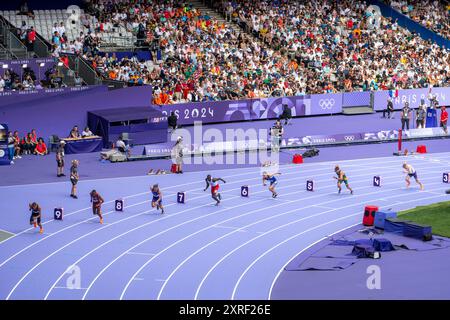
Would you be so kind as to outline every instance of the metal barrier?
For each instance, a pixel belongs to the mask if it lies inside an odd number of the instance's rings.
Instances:
[[[33,46],[33,49],[37,57],[44,58],[44,57],[48,57],[50,52],[49,49],[48,45],[44,42],[45,41],[38,36],[37,36]]]
[[[93,67],[89,65],[89,63],[82,58],[73,54],[66,54],[69,60],[69,68],[73,70],[89,85],[98,85],[102,83],[102,80],[97,74]]]

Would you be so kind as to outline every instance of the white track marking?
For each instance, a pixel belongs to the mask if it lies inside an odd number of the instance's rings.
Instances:
[[[210,228],[212,227],[210,226],[191,234],[185,238],[181,239],[167,247],[163,250],[161,251],[151,259],[144,264],[134,275],[135,276],[145,268],[149,263],[155,259],[162,253],[166,251],[175,245],[201,232]],[[248,213],[260,212],[258,211],[263,211],[270,208],[277,207],[278,205],[274,206],[266,207],[265,208],[254,210]],[[131,282],[128,282],[128,283],[122,292],[120,299],[122,300],[125,293],[129,286]],[[220,223],[228,222],[236,218],[231,218],[221,222]],[[374,194],[386,191],[385,189],[384,191],[380,191],[372,193],[367,194],[363,194],[366,195]],[[297,200],[291,202],[295,202],[302,201],[309,198],[304,198]],[[336,200],[330,201],[328,202],[340,201],[336,199]],[[397,190],[395,189],[390,189],[393,190]],[[357,197],[358,195],[354,196]]]
[[[288,260],[279,271],[273,280],[269,291],[268,300],[271,300],[271,295],[275,284],[277,279],[278,279],[282,272],[287,266],[293,260],[298,256],[307,250],[319,243],[333,236],[346,230],[361,224],[362,223],[356,223],[356,224],[343,228],[324,237],[310,244],[297,253]]]
[[[343,220],[347,218],[361,214],[361,212],[357,212],[357,213],[349,215],[330,221],[308,229],[301,232],[284,240],[263,253],[250,264],[241,275],[236,283],[230,300],[234,300],[237,289],[240,283],[245,275],[259,260],[270,252],[277,248],[283,244],[303,234],[308,232],[319,228],[325,225],[327,225],[337,221]],[[445,194],[441,194],[440,196],[436,196],[418,199],[415,199],[401,202],[401,204],[407,203],[411,203],[420,200],[431,199],[445,196]]]
[[[88,255],[102,247],[117,238],[129,233],[130,232],[135,231],[135,228],[113,238],[99,246],[100,247],[95,248],[90,252],[81,258],[77,263],[83,259]],[[174,228],[173,226],[172,228],[165,230],[156,235],[155,235],[150,238],[153,238]],[[124,253],[114,260],[113,263],[125,254],[127,253],[125,251]],[[186,222],[174,227],[177,227],[185,224],[192,221],[188,221]],[[297,180],[299,179],[295,178],[293,179],[283,180],[286,181],[293,180]],[[64,274],[62,274],[57,282],[61,279]],[[323,195],[320,195],[312,197],[313,198],[322,196]],[[51,290],[50,288],[50,290],[45,297],[47,297]],[[146,224],[136,228],[139,228],[144,226],[148,224]],[[107,269],[103,270],[102,271],[100,274],[101,274]],[[285,188],[290,187],[292,186],[285,186],[287,187],[282,187]],[[207,215],[202,217],[205,217],[211,215],[211,214]],[[262,191],[261,192],[257,192],[257,193],[261,193],[266,191]],[[135,247],[128,249],[129,250],[135,249],[133,248]],[[366,174],[362,175],[358,175],[361,176],[365,176]],[[191,208],[191,210],[193,209],[197,209],[195,208]],[[230,198],[229,200],[233,199],[234,198]],[[88,287],[89,288],[90,288],[92,284]],[[236,198],[240,198],[238,197],[233,197]],[[215,212],[214,214],[217,213],[219,212]],[[322,175],[326,175],[328,174],[324,174]],[[363,181],[365,180],[361,180],[359,181]],[[146,239],[147,241],[150,239]],[[264,199],[261,200],[265,200],[265,197]],[[281,189],[283,189],[282,188],[278,188]]]

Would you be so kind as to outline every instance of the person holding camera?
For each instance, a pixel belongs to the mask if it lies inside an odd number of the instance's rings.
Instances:
[[[427,113],[426,107],[424,99],[421,99],[421,103],[416,111],[416,128],[425,128],[426,113]]]
[[[402,130],[406,129],[409,130],[409,125],[411,109],[409,107],[409,103],[407,102],[405,102],[404,106],[401,111],[401,118]]]
[[[175,173],[180,174],[184,173],[183,172],[182,170],[183,156],[183,146],[182,142],[183,140],[181,136],[179,136],[173,148],[172,149],[172,159],[176,160],[175,161],[176,168]]]
[[[272,150],[277,152],[279,151],[282,137],[284,134],[284,129],[282,125],[280,120],[276,120],[276,122],[272,128],[271,130],[272,146]]]

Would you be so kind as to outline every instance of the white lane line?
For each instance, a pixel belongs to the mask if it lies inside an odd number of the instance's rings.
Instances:
[[[347,227],[343,228],[326,236],[325,236],[318,240],[310,244],[297,253],[288,260],[279,271],[273,280],[269,291],[268,300],[271,300],[271,297],[274,286],[277,280],[283,271],[287,266],[289,264],[298,256],[300,255],[307,250],[319,243],[335,235],[353,227],[359,225],[361,225],[361,223],[357,223]]]
[[[197,289],[194,299],[197,299],[202,286],[211,273],[216,269],[219,264],[220,264],[232,254],[244,246],[253,241],[285,226],[305,220],[328,213],[362,204],[367,203],[367,200],[362,202],[349,205],[343,207],[335,208],[299,219],[281,226],[262,233],[258,236],[254,238],[249,240],[243,244],[235,248],[227,254],[214,264],[202,279]],[[309,207],[302,208],[298,208],[269,218],[277,217],[283,215],[294,212],[300,211]],[[183,264],[193,257],[197,253],[194,253],[183,261],[177,268],[180,268],[182,264]],[[379,193],[378,191],[373,193],[367,193],[359,196],[365,196]],[[395,195],[388,198],[394,198],[405,195]],[[211,242],[205,246],[202,250],[212,244]],[[337,200],[325,202],[328,203],[333,202],[337,201]],[[248,229],[249,225],[242,227]],[[252,224],[261,223],[258,220],[257,222]],[[172,278],[169,275],[168,279]],[[394,188],[389,190],[395,190]],[[177,271],[175,269],[173,273]],[[164,288],[160,289],[163,290]],[[200,252],[200,250],[197,251]]]
[[[0,244],[2,244],[7,241],[20,235],[32,230],[34,228],[28,228],[18,233],[11,237],[0,242]],[[127,199],[137,197],[143,195],[150,194],[151,192],[149,191],[145,191],[147,192],[143,192],[122,197],[122,199]],[[174,188],[178,188],[184,186],[193,184],[199,182],[188,182],[190,183],[179,184],[172,186],[164,188],[164,190],[166,190]],[[82,209],[81,209],[65,214],[65,217],[68,217],[74,214],[85,211],[91,209],[91,207],[87,207]],[[251,172],[247,172],[249,173],[240,174],[236,175],[226,176],[223,178],[227,178],[251,174]],[[110,201],[106,201],[105,200],[104,205],[114,203],[115,199]],[[42,225],[45,225],[49,223],[54,222],[54,220],[48,220],[50,221],[43,222]],[[192,191],[196,189],[191,189]],[[57,182],[60,183],[64,183],[62,182]],[[25,186],[29,186],[27,185],[22,185]],[[173,195],[176,193],[172,194]]]
[[[55,289],[59,289],[72,290],[85,290],[88,288],[83,288],[79,287],[81,288],[78,288],[74,287],[76,288],[69,287],[57,286],[59,287],[55,287]]]
[[[147,225],[156,222],[154,221],[153,221],[137,227],[133,229],[119,235],[111,239],[99,246],[95,248],[82,257],[76,262],[73,264],[76,264],[82,260],[89,255],[105,245],[120,237],[136,230]],[[187,210],[182,211],[167,217],[169,217],[174,216],[187,211],[193,210],[198,208],[200,207],[195,207]],[[286,181],[298,180],[298,178],[297,177],[295,178],[283,180]],[[265,197],[264,199],[257,201],[246,203],[249,204],[261,201],[266,201]],[[171,229],[167,229],[160,233],[156,235],[158,235],[168,231],[174,228],[173,226]],[[64,276],[64,272],[54,284],[54,285]],[[227,200],[231,200],[237,198],[239,198],[239,196],[237,197],[233,197],[229,199],[225,199]],[[193,221],[198,219],[201,218],[209,216],[209,215],[201,217],[191,220]],[[175,226],[176,227],[185,224],[192,221],[186,221],[188,222]],[[51,287],[46,296],[47,298],[51,291],[51,290]],[[363,174],[361,175],[356,175],[352,177],[359,176],[364,176],[367,174]],[[263,191],[258,192],[256,193],[261,193],[266,192],[264,189]],[[292,187],[290,186],[286,186],[285,188]],[[214,214],[222,211],[219,211],[212,214]],[[315,197],[319,197],[322,195],[319,195]],[[134,247],[130,249],[129,250],[135,249],[134,248]],[[327,174],[320,174],[323,175],[329,175]],[[122,255],[117,258],[119,258],[125,253],[122,254]],[[90,287],[89,285],[88,290],[88,292]],[[48,256],[45,260],[49,258]],[[281,189],[283,188],[279,188],[277,189]],[[366,170],[361,170],[364,171]]]
[[[21,279],[16,285],[10,293],[7,298],[8,299],[22,281],[36,268],[42,263],[55,254],[75,242],[83,238],[88,235],[92,234],[92,233],[100,230],[104,228],[100,228],[98,229],[93,231],[88,234],[76,239],[62,247],[48,256],[44,259],[42,260],[36,265],[28,272]],[[122,219],[112,224],[115,224],[121,222],[128,219],[129,218],[125,219]],[[294,180],[296,180],[299,178],[293,178],[295,179],[290,179],[284,181]],[[141,215],[142,214],[140,214],[132,216],[133,217]],[[290,174],[286,174],[286,175],[293,174],[295,173],[288,173]],[[362,171],[360,170],[354,170],[357,171]],[[109,241],[104,244],[111,242]],[[321,175],[325,175],[327,174],[323,174]],[[154,220],[152,223],[155,222]],[[115,238],[111,239],[114,240],[114,239]],[[145,212],[146,213],[149,211]]]
[[[361,212],[357,212],[357,213],[349,215],[327,222],[311,228],[303,231],[299,233],[284,240],[263,253],[250,264],[244,271],[239,278],[234,287],[232,295],[230,300],[234,300],[236,293],[237,289],[239,286],[243,278],[254,265],[261,259],[266,255],[275,249],[287,242],[303,234],[321,227],[332,223],[338,221],[361,214]],[[432,199],[445,196],[444,194],[439,196],[434,196],[425,198],[417,199],[410,200],[401,202],[401,204],[410,203],[417,201],[422,200]]]
[[[0,268],[12,259],[25,251],[38,244],[49,238],[48,236],[37,241],[32,243],[14,254],[0,264]],[[52,234],[55,235],[68,230],[77,226],[85,222],[92,221],[98,218],[93,217],[71,225],[70,225]],[[260,178],[252,178],[250,179],[245,179],[229,182],[228,185],[255,180],[260,180]],[[124,207],[125,209],[146,203],[152,200],[147,200],[142,202]],[[204,193],[204,195],[199,197],[192,198],[191,200],[199,199],[204,197],[208,197],[209,195]],[[232,192],[230,191],[240,190],[240,188],[235,188],[230,190],[222,192],[223,193]],[[105,216],[115,212],[114,209],[103,214]],[[295,174],[296,172],[285,173],[285,176]],[[173,204],[166,205],[166,208],[175,205],[175,203],[171,203]],[[179,187],[180,185],[176,186],[170,187],[169,188]],[[190,193],[190,189],[185,192]],[[189,184],[195,183],[199,183],[197,182],[193,182]],[[33,231],[33,228],[28,229]],[[251,186],[256,186],[255,184]],[[144,193],[149,193],[148,191]],[[52,220],[47,222],[52,222]],[[288,181],[290,180],[285,180]],[[192,189],[195,190],[197,189]],[[170,215],[173,216],[175,215]]]
[[[316,205],[312,206],[315,207],[325,209],[333,209],[333,208],[321,205]]]
[[[153,223],[160,221],[160,219],[143,224],[119,235],[103,243],[86,254],[78,260],[73,264],[76,264],[100,248],[115,240],[120,237]],[[65,245],[42,260],[29,271],[20,281],[21,283],[25,277],[39,265],[49,258],[69,245],[80,239],[85,237],[86,235],[81,237],[74,240],[70,243]],[[207,217],[207,216],[221,212],[227,209],[223,209],[211,214],[193,219],[165,230],[156,235],[164,233],[174,228],[187,223],[190,222]],[[207,207],[210,205],[202,205],[185,210],[171,215],[162,219],[166,219],[180,214],[184,212],[191,211],[203,207]],[[265,201],[265,198],[260,200],[251,202],[241,205],[242,206],[258,202]],[[55,282],[52,287],[64,276],[63,272]],[[237,196],[224,200],[223,202],[238,198],[241,196]],[[296,178],[288,179],[283,181],[289,181],[298,180],[297,176]],[[45,300],[51,292],[52,288],[46,294]],[[268,192],[264,190],[256,193]],[[128,250],[133,250],[136,246],[134,246]],[[121,220],[114,223],[113,224],[123,221],[124,219]],[[138,216],[142,214],[138,214],[131,217]],[[291,186],[287,186],[282,188],[287,188]],[[228,209],[232,209],[236,207],[231,207]],[[125,251],[121,256],[127,253]],[[240,188],[236,188],[236,190]],[[167,207],[171,205],[165,206]],[[93,232],[89,233],[92,234]]]
[[[145,268],[149,263],[155,259],[162,253],[166,251],[175,245],[182,242],[187,239],[207,229],[211,228],[211,225],[194,233],[172,244],[168,247],[161,251],[155,256],[145,263],[134,275],[135,276]],[[274,206],[267,207],[260,209],[251,211],[251,213],[262,211],[275,207],[280,205],[276,205]],[[125,293],[129,286],[130,282],[128,284],[122,292],[120,299],[122,300]],[[282,215],[289,213],[289,212],[273,216],[262,220],[267,220]],[[220,223],[228,222],[237,218],[231,218],[221,222]],[[306,200],[305,198],[297,200],[290,202],[293,203]],[[380,191],[367,194],[363,194],[366,195],[374,194],[386,191],[385,189],[384,191]],[[328,203],[338,201],[341,199],[337,199],[323,203]],[[162,290],[165,288],[165,283],[161,289]],[[210,242],[207,246],[213,243],[214,242]],[[196,254],[196,252],[194,252],[192,256]],[[369,187],[367,187],[360,189],[365,189]],[[314,198],[313,196],[308,198]],[[248,226],[244,227],[248,229]],[[390,184],[395,184],[395,182]],[[390,190],[395,190],[394,188]],[[173,273],[170,275],[173,276]],[[308,207],[302,208],[304,209]],[[161,293],[162,291],[160,291],[160,295]]]
[[[131,255],[142,255],[149,256],[153,256],[156,254],[154,253],[137,252],[129,252],[126,254]]]
[[[226,176],[223,178],[227,178],[252,174],[256,173],[260,173],[261,167],[252,167],[250,172],[237,174],[237,175]],[[32,230],[32,228],[28,228],[23,231],[16,234],[0,242],[2,244],[23,234],[27,232]],[[311,163],[303,164],[303,167],[308,167],[306,168],[317,166],[315,165],[319,164],[324,166],[334,162],[330,161],[329,162]],[[383,158],[371,158],[361,159],[345,160],[340,163],[360,161],[365,161],[368,159],[392,159],[392,157],[387,157]],[[149,191],[141,193],[134,194],[123,197],[123,199],[127,199],[151,193]],[[85,211],[91,209],[91,207],[87,207],[72,212],[65,215],[67,217],[77,213]],[[282,165],[279,167],[286,168],[299,168],[299,166],[294,164],[288,164],[286,165]],[[198,182],[192,182],[165,188],[165,190],[186,185],[197,183]],[[383,164],[390,163],[395,163],[400,161],[395,157],[392,161],[384,161]],[[250,168],[239,168],[235,169],[226,169],[232,171],[237,170],[242,171],[240,170],[244,169],[248,170]],[[301,171],[306,172],[320,171],[326,168],[322,168],[310,171],[306,170]],[[44,225],[48,223],[54,222],[54,220],[50,220],[42,223]],[[114,202],[115,200],[107,201],[103,204],[109,204]],[[351,164],[346,167],[359,166],[361,165],[357,165]],[[102,180],[117,179],[115,178],[109,178],[107,179],[99,179]],[[191,172],[196,174],[200,174],[203,172]],[[123,177],[119,179],[125,179],[128,177]],[[65,183],[63,182],[54,182],[57,183]],[[224,171],[222,170],[217,170],[215,171]],[[21,185],[24,186],[30,186],[28,185]],[[213,173],[215,170],[211,170]],[[130,178],[136,178],[135,176]],[[39,185],[45,185],[44,183]],[[4,264],[0,264],[0,268],[1,266]],[[11,187],[16,187],[14,186],[8,186]],[[47,239],[45,238],[40,240]],[[111,213],[111,211],[107,213]],[[255,172],[252,171],[255,170]]]
[[[120,255],[112,261],[105,267],[104,267],[88,287],[88,290],[83,297],[83,301],[90,289],[97,280],[109,267],[123,256],[125,255],[127,251],[125,251]],[[163,231],[150,237],[130,248],[127,250],[132,250],[136,247],[154,238],[175,228],[188,223],[197,219],[193,219],[192,221],[187,221],[171,228]],[[315,196],[306,198],[307,199],[320,197],[324,195],[317,195],[319,196]],[[103,245],[93,249],[88,255],[97,250],[97,249]],[[157,257],[158,255],[162,253],[163,252],[159,252],[157,255],[152,258],[153,259]],[[302,201],[306,199],[304,197],[303,199],[296,200],[298,201]],[[206,217],[212,215],[213,214],[209,214],[205,216],[202,217]],[[232,219],[225,220],[225,222],[228,221],[232,220],[234,218],[230,218]],[[217,211],[219,212],[212,213],[215,214],[220,212],[222,211]],[[298,191],[291,193],[292,194],[296,193]],[[256,202],[260,202],[258,201],[254,201],[254,203]],[[195,234],[191,234],[192,237]],[[177,243],[175,243],[171,245],[175,245]],[[84,260],[84,257],[80,258]],[[184,239],[191,237],[189,236]],[[164,250],[171,248],[169,247]],[[219,223],[223,223],[224,221],[223,221]],[[52,290],[50,289],[49,293]],[[286,187],[290,187],[292,186],[288,186]],[[117,236],[120,237],[121,235]],[[75,264],[78,263],[77,261]],[[136,272],[135,277],[137,274]],[[248,213],[249,214],[253,212]],[[236,217],[237,218],[241,216]],[[364,180],[359,180],[362,181]],[[369,187],[364,187],[367,188]],[[257,192],[260,193],[262,192]],[[132,231],[134,230],[129,230]],[[115,239],[110,239],[113,240]],[[62,274],[61,277],[63,276]]]

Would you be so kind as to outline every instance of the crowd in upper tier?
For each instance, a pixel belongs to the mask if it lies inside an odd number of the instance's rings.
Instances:
[[[220,2],[221,9],[243,28],[235,30],[231,24],[222,22],[200,11],[185,1],[179,0],[90,0],[87,11],[96,16],[99,25],[69,51],[81,53],[104,77],[134,84],[149,84],[153,86],[155,104],[166,104],[184,102],[222,100],[296,95],[333,92],[448,86],[450,81],[450,51],[428,42],[400,27],[396,22],[382,17],[378,19],[375,12],[368,10],[366,2],[361,0],[316,0],[306,1],[284,0],[233,0]],[[137,35],[138,44],[148,46],[152,57],[144,62],[136,57],[118,59],[115,55],[100,54],[96,48],[95,32],[102,32],[101,25],[110,25],[134,31]]]
[[[450,2],[446,1],[438,0],[383,0],[388,4],[395,9],[411,18],[413,20],[421,24],[427,28],[450,40]]]

